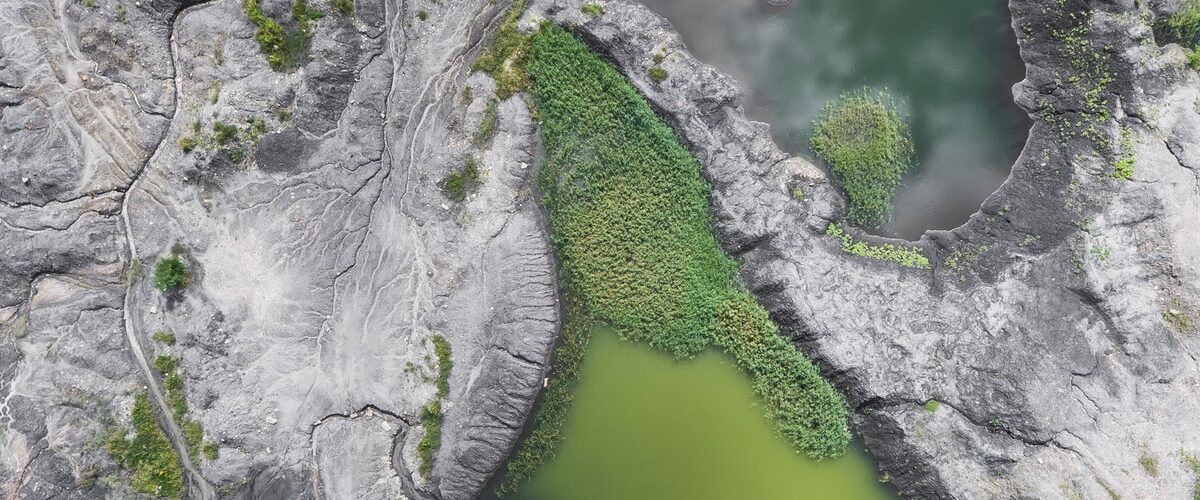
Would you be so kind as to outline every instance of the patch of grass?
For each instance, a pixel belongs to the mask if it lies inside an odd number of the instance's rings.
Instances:
[[[514,0],[501,25],[497,30],[492,45],[474,61],[472,67],[473,71],[482,71],[492,76],[496,83],[495,93],[498,99],[504,100],[529,87],[529,75],[526,64],[529,50],[530,37],[519,30],[517,24],[526,6],[526,0]]]
[[[817,156],[827,163],[848,199],[848,217],[851,222],[862,227],[877,227],[887,222],[891,212],[891,199],[903,176],[914,162],[914,147],[906,117],[902,115],[892,99],[886,92],[864,90],[857,93],[844,94],[837,101],[827,105],[816,119],[809,146]]]
[[[217,444],[213,442],[209,441],[204,443],[202,450],[203,455],[206,459],[211,461],[219,459],[219,448]]]
[[[184,153],[188,153],[194,150],[198,145],[198,141],[195,137],[191,136],[185,136],[179,139],[179,145],[181,149]]]
[[[224,146],[236,141],[239,139],[239,130],[236,125],[232,125],[219,121],[215,121],[213,124],[214,139],[218,145]]]
[[[438,369],[437,386],[439,398],[446,398],[449,394],[449,380],[452,370],[453,365],[451,345],[445,337],[440,335],[434,335],[432,338],[438,362]]]
[[[580,6],[580,12],[588,16],[597,17],[603,15],[604,11],[603,7],[601,5],[593,3],[586,3]]]
[[[927,411],[931,413],[936,413],[939,408],[939,401],[931,399],[925,403],[924,408]]]
[[[320,17],[320,12],[308,8],[304,0],[297,0],[293,5],[293,16],[296,26],[285,28],[278,22],[263,14],[256,0],[245,0],[244,8],[250,20],[256,27],[255,39],[259,46],[260,52],[266,56],[269,66],[276,71],[290,71],[302,65],[307,60],[311,37],[311,22]]]
[[[1163,23],[1158,26],[1159,35],[1164,35],[1165,40],[1178,43],[1184,46],[1195,47],[1200,41],[1200,1],[1191,0],[1184,3],[1179,11],[1172,15]]]
[[[167,291],[177,289],[187,285],[190,280],[191,276],[186,266],[178,255],[173,254],[168,257],[159,259],[154,270],[154,286],[161,291]]]
[[[861,241],[857,241],[840,226],[831,223],[827,228],[826,234],[842,241],[842,248],[844,252],[858,256],[877,260],[893,262],[905,267],[916,268],[930,268],[930,260],[919,250],[890,244],[872,245]]]
[[[1139,459],[1139,463],[1146,473],[1153,477],[1157,477],[1159,474],[1158,459],[1152,455],[1147,450],[1143,450]]]
[[[428,16],[428,12],[427,11],[423,9],[419,9],[416,13],[416,17],[418,20],[423,21],[427,20]]]
[[[178,366],[178,359],[172,356],[166,355],[159,355],[154,358],[152,363],[156,370],[165,375],[174,372]]]
[[[176,338],[174,334],[164,331],[158,331],[153,334],[151,338],[155,341],[167,345],[174,345],[176,342]]]
[[[180,422],[187,413],[188,409],[184,393],[182,377],[176,372],[170,372],[165,374],[164,379],[164,395],[175,419]]]
[[[735,279],[737,263],[723,254],[710,227],[708,204],[711,189],[701,175],[700,165],[625,78],[573,36],[555,25],[544,24],[532,38],[529,67],[547,157],[538,175],[560,262],[564,292],[571,307],[566,330],[582,329],[599,321],[611,325],[622,338],[645,342],[682,359],[694,356],[713,345],[721,347],[746,373],[776,431],[798,451],[818,459],[840,456],[848,446],[847,409],[843,398],[819,374],[817,368],[780,334],[765,312]],[[557,387],[547,390],[532,435],[522,442],[504,480],[503,492],[512,493],[556,448],[564,409],[569,403],[569,394]],[[568,348],[580,355],[587,340],[575,341]],[[571,331],[566,342],[586,335]]]
[[[1179,310],[1175,309],[1167,309],[1162,312],[1162,319],[1169,324],[1180,333],[1187,332],[1190,326],[1189,318],[1186,314]]]
[[[152,407],[146,394],[142,393],[135,397],[130,419],[133,430],[133,438],[129,438],[127,429],[120,427],[110,428],[105,444],[105,448],[117,464],[132,473],[130,483],[134,490],[140,493],[174,499],[181,498],[184,489],[182,471],[178,457],[165,434],[158,425]]]
[[[424,477],[428,477],[434,464],[434,458],[441,441],[441,428],[443,416],[440,399],[436,399],[423,406],[420,415],[420,421],[425,430],[425,434],[418,443],[417,450],[419,461],[419,473]]]
[[[1134,173],[1136,158],[1133,149],[1133,132],[1131,128],[1127,126],[1123,126],[1120,130],[1120,155],[1114,165],[1114,172],[1111,174],[1114,178],[1122,180],[1131,180]]]
[[[331,0],[330,6],[340,15],[344,17],[350,17],[354,16],[354,0]]]
[[[649,78],[656,83],[660,83],[664,81],[668,78],[668,73],[665,69],[657,65],[650,68],[648,72]]]
[[[454,201],[461,201],[465,200],[469,193],[477,188],[480,182],[481,175],[478,166],[478,161],[472,156],[468,157],[463,168],[457,171],[451,172],[443,182],[443,187],[447,197]]]
[[[476,147],[480,148],[484,148],[490,143],[496,132],[498,120],[498,101],[494,99],[489,101],[483,112],[479,127],[474,135],[473,142]]]

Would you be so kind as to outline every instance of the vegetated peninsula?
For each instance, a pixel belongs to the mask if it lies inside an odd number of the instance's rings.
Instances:
[[[892,193],[919,160],[899,97],[853,87],[827,108],[803,146],[828,170],[779,149],[764,126],[744,117],[737,82],[692,56],[666,20],[634,1],[557,0],[388,2],[379,0],[67,1],[47,6],[22,0],[0,7],[6,25],[0,42],[0,373],[0,492],[15,498],[470,498],[516,491],[554,454],[593,326],[606,325],[630,341],[685,359],[715,348],[735,362],[779,438],[807,457],[833,460],[857,436],[896,492],[911,498],[1194,498],[1198,482],[1200,267],[1197,33],[1196,2],[1008,2],[1027,74],[1013,93],[1034,124],[1009,178],[965,225],[903,242],[871,233],[890,214]]]

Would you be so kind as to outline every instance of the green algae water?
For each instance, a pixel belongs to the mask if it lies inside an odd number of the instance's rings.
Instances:
[[[919,164],[906,176],[895,197],[893,219],[879,231],[884,234],[914,239],[927,229],[950,229],[965,222],[985,198],[1005,180],[1025,140],[1030,125],[1026,113],[1014,103],[1011,88],[1024,74],[1005,0],[793,0],[782,6],[772,6],[765,0],[641,0],[649,7],[669,20],[692,52],[701,60],[736,78],[746,91],[745,108],[749,118],[770,123],[777,143],[783,150],[813,158],[808,146],[813,121],[823,106],[845,92],[868,87],[884,87],[907,107]]]
[[[596,328],[593,333],[559,452],[515,498],[526,500],[641,500],[815,499],[826,500],[865,500],[893,498],[878,482],[875,471],[862,452],[854,451],[835,461],[815,462],[792,450],[786,441],[777,437],[750,389],[749,379],[725,356],[712,348],[693,360],[677,361],[640,343],[619,340],[609,328]]]

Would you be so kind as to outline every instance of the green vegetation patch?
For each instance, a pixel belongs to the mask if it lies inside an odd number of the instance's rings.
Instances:
[[[167,345],[174,345],[176,342],[176,338],[174,334],[164,331],[158,331],[153,334],[151,338],[155,341]]]
[[[154,270],[154,286],[163,292],[181,288],[189,283],[191,276],[186,266],[178,255],[173,254],[168,257],[159,259]]]
[[[259,45],[260,52],[265,55],[271,68],[276,71],[289,71],[299,67],[307,61],[312,32],[312,24],[324,14],[308,7],[306,0],[295,0],[292,11],[294,25],[286,27],[262,13],[257,0],[245,0],[244,7],[249,19],[256,27],[255,39]]]
[[[526,0],[514,0],[501,25],[496,31],[495,38],[490,48],[476,59],[471,68],[475,71],[482,71],[492,76],[496,83],[496,97],[503,100],[529,87],[529,75],[526,64],[529,50],[530,37],[519,30],[517,24],[525,8]]]
[[[936,413],[939,408],[940,403],[936,400],[931,399],[925,403],[924,408],[927,411],[931,413]]]
[[[335,12],[344,17],[350,17],[354,16],[354,0],[333,0],[329,3]]]
[[[816,119],[809,146],[817,156],[827,163],[848,198],[848,217],[851,222],[862,227],[877,227],[887,222],[892,209],[891,200],[905,173],[914,162],[914,146],[906,119],[887,92],[864,91],[843,95],[836,101],[827,105]]]
[[[454,201],[462,201],[479,186],[481,178],[481,174],[478,166],[478,162],[474,156],[468,157],[464,165],[461,169],[451,172],[446,178],[443,183],[443,187],[447,197]]]
[[[914,248],[908,248],[891,244],[874,245],[861,241],[857,241],[842,227],[831,223],[827,228],[826,234],[842,241],[842,250],[849,254],[877,260],[893,262],[905,267],[916,268],[930,268],[930,261],[921,251]]]
[[[131,423],[134,434],[131,440],[128,436],[128,431],[122,427],[114,427],[109,430],[104,447],[118,464],[132,473],[131,485],[135,491],[145,494],[176,499],[181,497],[184,489],[182,471],[178,456],[155,419],[155,415],[146,393],[136,395],[131,412]]]
[[[1131,180],[1135,169],[1136,157],[1133,150],[1133,132],[1131,128],[1127,126],[1122,126],[1120,132],[1120,148],[1118,160],[1114,164],[1114,172],[1111,174],[1114,178],[1122,180]]]
[[[580,12],[585,15],[595,17],[603,15],[604,11],[603,6],[595,3],[586,3],[580,6]]]
[[[449,380],[453,366],[451,346],[446,338],[440,335],[435,335],[432,338],[438,362],[438,369],[437,386],[439,398],[446,398],[449,394]]]
[[[431,337],[438,363],[438,373],[436,381],[437,393],[436,397],[422,408],[420,415],[420,421],[425,430],[425,434],[418,443],[417,450],[419,462],[419,472],[424,477],[428,477],[434,464],[434,459],[441,442],[441,430],[443,415],[442,402],[449,394],[449,380],[453,366],[451,345],[443,335],[435,335]]]
[[[487,146],[495,135],[497,129],[498,119],[498,101],[493,99],[486,105],[482,115],[479,127],[474,135],[473,142],[476,147],[483,148]]]
[[[648,72],[649,78],[656,83],[660,83],[668,78],[668,73],[665,69],[657,65],[650,68]]]
[[[1145,450],[1143,450],[1139,458],[1139,463],[1146,473],[1153,477],[1157,477],[1159,473],[1158,459]]]
[[[710,188],[700,174],[700,165],[625,78],[573,36],[557,26],[545,24],[533,37],[528,64],[547,157],[538,175],[561,264],[563,287],[572,307],[567,330],[583,328],[597,321],[609,324],[624,338],[642,341],[680,358],[692,357],[714,344],[723,348],[751,378],[752,385],[780,435],[800,451],[818,460],[842,455],[848,446],[847,409],[842,396],[820,377],[817,368],[780,335],[766,313],[735,280],[736,263],[723,254],[709,226],[708,207]],[[547,391],[543,408],[539,409],[533,436],[524,441],[508,471],[504,491],[510,492],[555,451],[558,432],[543,432],[542,424],[560,424],[566,390]],[[586,341],[575,340],[569,347],[579,356]]]

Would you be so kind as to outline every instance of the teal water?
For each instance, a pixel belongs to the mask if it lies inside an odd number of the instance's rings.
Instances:
[[[679,361],[636,342],[622,341],[609,329],[595,329],[557,458],[548,462],[516,498],[527,500],[719,500],[742,499],[767,500],[868,500],[893,498],[877,481],[877,474],[866,456],[856,450],[835,461],[815,462],[793,451],[786,441],[777,437],[751,392],[748,378],[725,356],[713,349],[692,360]]]
[[[1026,114],[1012,102],[1011,86],[1024,77],[1004,0],[793,0],[788,6],[772,7],[763,0],[643,0],[645,4],[668,19],[697,57],[738,79],[747,94],[745,109],[751,118],[772,124],[773,134],[781,149],[813,158],[807,144],[812,121],[822,107],[842,93],[865,87],[884,87],[908,105],[919,164],[896,195],[893,221],[880,230],[882,234],[916,239],[925,229],[949,229],[963,223],[1007,176],[1030,127]]]

